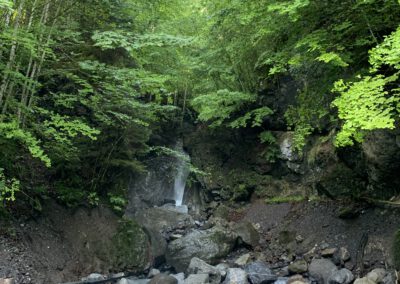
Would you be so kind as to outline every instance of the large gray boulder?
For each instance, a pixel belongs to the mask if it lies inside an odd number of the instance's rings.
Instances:
[[[167,231],[178,228],[186,228],[194,226],[194,221],[190,215],[181,213],[174,211],[169,210],[165,208],[159,208],[155,207],[153,208],[149,208],[141,211],[136,214],[135,218],[139,224],[143,227],[150,239],[151,256],[154,264],[162,263],[165,259],[165,255],[167,248],[167,244],[164,232]]]
[[[338,269],[337,268],[335,264],[331,261],[327,259],[313,259],[310,265],[309,266],[309,274],[314,278],[320,283],[325,284],[327,284],[329,279],[333,273],[336,273]]]
[[[208,263],[215,264],[220,260],[228,255],[233,249],[237,239],[237,235],[230,230],[229,228],[218,225],[210,229],[202,231],[196,230],[179,239],[170,242],[167,249],[166,258],[167,262],[175,268],[179,272],[185,271],[189,265],[192,258],[195,257],[202,259]]]

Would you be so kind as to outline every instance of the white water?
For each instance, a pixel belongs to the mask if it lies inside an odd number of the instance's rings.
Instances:
[[[177,166],[177,172],[174,181],[174,195],[175,205],[176,207],[183,206],[183,201],[186,183],[187,178],[189,174],[189,166],[190,158],[188,154],[183,150],[182,142],[178,142],[175,148],[176,151],[179,152],[180,156],[178,157]]]

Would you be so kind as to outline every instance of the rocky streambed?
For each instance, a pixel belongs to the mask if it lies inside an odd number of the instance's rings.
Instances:
[[[256,200],[242,208],[228,208],[221,204],[212,210],[212,214],[205,218],[198,215],[193,216],[164,208],[150,208],[139,211],[133,217],[137,225],[127,228],[136,235],[148,237],[123,239],[132,242],[133,251],[127,247],[114,246],[118,220],[108,209],[100,208],[89,210],[84,208],[71,213],[54,204],[50,209],[52,213],[37,220],[19,221],[14,224],[13,231],[1,236],[0,278],[12,278],[15,283],[63,283],[83,280],[89,283],[113,276],[114,283],[257,283],[291,284],[314,283],[360,284],[395,283],[397,278],[391,256],[391,245],[394,234],[398,228],[399,212],[393,209],[375,208],[358,204],[356,214],[351,215],[351,219],[344,219],[338,202],[325,201],[270,205]],[[132,259],[136,266],[124,268]],[[134,273],[127,274],[122,272],[129,271]]]

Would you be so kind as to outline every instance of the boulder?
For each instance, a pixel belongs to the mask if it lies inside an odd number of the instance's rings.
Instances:
[[[185,274],[183,273],[180,273],[171,275],[172,276],[178,280],[178,284],[184,284],[185,276]]]
[[[248,252],[247,254],[245,254],[241,256],[237,259],[236,258],[235,264],[239,266],[245,266],[250,260],[251,256]]]
[[[160,271],[161,270],[155,269],[154,268],[150,270],[148,274],[148,277],[151,278],[161,273]]]
[[[329,284],[347,284],[351,283],[354,279],[354,277],[353,273],[349,270],[345,268],[343,268],[336,272],[333,272],[329,278],[328,281]]]
[[[142,226],[149,237],[150,241],[151,255],[153,259],[153,264],[156,265],[162,263],[165,259],[165,255],[167,248],[167,243],[165,237],[164,232],[168,230],[172,230],[178,228],[183,228],[190,227],[194,225],[194,221],[189,215],[173,211],[163,208],[158,208],[154,207],[139,211],[135,217],[138,223]]]
[[[207,274],[190,274],[186,280],[185,278],[184,284],[206,284],[210,283],[209,280],[209,275]]]
[[[377,268],[368,273],[366,277],[376,283],[382,282],[386,275],[387,274],[385,269],[379,268]]]
[[[299,274],[307,272],[308,269],[308,265],[306,261],[304,260],[297,260],[289,265],[289,272],[295,274]]]
[[[234,225],[232,229],[239,237],[242,241],[244,243],[253,247],[255,247],[259,245],[260,237],[258,232],[252,223],[248,222],[241,222],[241,223]]]
[[[104,280],[107,278],[103,275],[98,273],[93,273],[88,276],[81,279],[83,281],[95,281]]]
[[[354,284],[377,284],[377,283],[366,277],[362,277],[364,278],[359,278],[354,281]]]
[[[339,251],[339,255],[342,262],[346,262],[350,260],[351,256],[349,252],[345,247],[341,247]]]
[[[310,265],[308,270],[311,277],[315,278],[315,279],[320,282],[318,283],[327,284],[330,277],[333,273],[337,272],[337,268],[333,262],[327,259],[313,259]]]
[[[229,268],[226,278],[223,283],[224,284],[247,284],[249,283],[247,279],[247,274],[243,269],[237,268]]]
[[[260,283],[266,284],[275,282],[277,280],[277,276],[275,276],[265,263],[264,263],[260,261],[256,261],[249,264],[245,266],[245,271],[247,272],[248,276],[249,279],[252,284],[262,284]]]
[[[0,284],[13,284],[15,283],[13,278],[0,278]]]
[[[218,271],[219,269],[220,275],[221,273],[222,278],[226,278],[225,277],[230,267],[227,263],[221,263],[215,266],[215,267]]]
[[[237,235],[231,231],[226,227],[216,226],[210,229],[201,231],[200,230],[196,230],[179,239],[170,242],[168,246],[166,256],[167,262],[175,268],[179,272],[185,271],[189,265],[190,262],[193,257],[197,257],[211,264],[216,264],[221,259],[227,256],[233,249],[237,239]]]
[[[287,280],[287,284],[308,284],[308,281],[301,276],[303,275],[295,275],[291,277],[290,277],[288,281]]]
[[[217,284],[221,283],[221,274],[219,270],[213,266],[210,265],[198,258],[195,257],[191,259],[189,266],[187,270],[187,274],[205,274],[209,275],[210,281],[210,283]]]
[[[178,280],[174,277],[166,274],[158,274],[148,283],[151,284],[178,284]]]

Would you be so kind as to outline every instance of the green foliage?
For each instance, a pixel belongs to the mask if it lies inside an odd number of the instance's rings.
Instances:
[[[0,168],[0,201],[2,204],[5,200],[7,202],[11,201],[15,201],[15,195],[20,189],[20,181],[14,178],[7,178],[4,173],[4,169]]]
[[[353,141],[362,142],[364,134],[368,131],[376,129],[394,129],[400,113],[400,90],[397,85],[398,85],[400,73],[400,28],[395,32],[389,36],[379,45],[370,51],[370,56],[369,61],[371,65],[370,75],[358,76],[359,80],[347,83],[342,80],[337,81],[333,90],[341,95],[333,101],[333,105],[338,108],[338,115],[344,122],[341,130],[336,137],[336,144],[340,146],[353,145]],[[392,75],[386,74],[380,74],[380,69],[386,66],[390,66]]]
[[[213,93],[196,97],[192,102],[193,107],[199,112],[198,119],[201,121],[212,121],[210,127],[216,127],[222,125],[222,123],[229,119],[235,113],[243,109],[247,104],[255,102],[256,96],[252,94],[245,93],[239,92],[233,92],[226,90],[219,90],[215,93]],[[245,125],[252,115],[255,115],[257,119],[257,113],[253,114],[249,114],[241,120],[231,123],[231,127],[238,127],[244,124]]]

